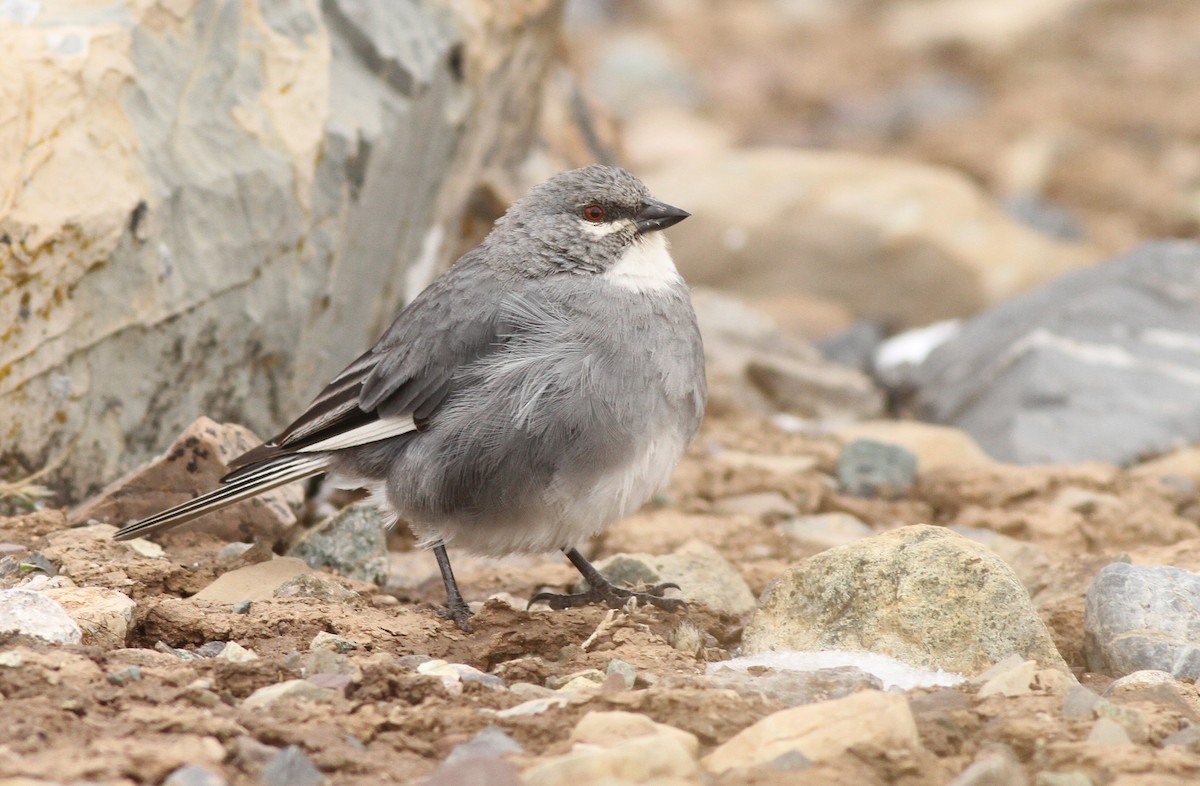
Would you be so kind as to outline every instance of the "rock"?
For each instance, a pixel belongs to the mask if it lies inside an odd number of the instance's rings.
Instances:
[[[359,598],[358,593],[344,587],[328,577],[320,574],[310,573],[299,573],[278,586],[273,593],[274,598],[291,598],[295,597],[314,598],[327,603],[342,603]]]
[[[732,690],[741,695],[760,695],[788,707],[793,707],[836,699],[864,690],[882,690],[883,684],[879,679],[856,667],[844,666],[810,671],[757,667],[753,671],[723,667],[711,670],[706,683],[714,688]]]
[[[584,715],[572,730],[569,738],[571,742],[595,745],[602,747],[612,747],[630,739],[641,737],[668,738],[678,743],[694,758],[699,752],[700,742],[694,734],[652,720],[644,715],[622,711],[592,711]]]
[[[690,602],[704,604],[715,610],[736,615],[746,613],[755,607],[755,598],[741,574],[713,547],[700,541],[690,541],[671,554],[656,556],[644,554],[617,554],[597,563],[597,567],[611,581],[619,586],[641,582],[652,585],[671,581],[679,585],[680,591],[668,590],[668,596],[681,597]]]
[[[226,786],[229,782],[222,773],[201,765],[187,764],[173,771],[163,782],[162,786]]]
[[[143,538],[134,538],[127,541],[123,541],[123,545],[130,550],[144,557],[152,559],[166,559],[166,551],[159,545]]]
[[[983,545],[998,556],[1013,569],[1031,597],[1035,597],[1039,592],[1048,586],[1052,575],[1051,562],[1045,551],[1034,544],[1012,538],[992,530],[953,526],[950,530],[971,540]]]
[[[123,647],[133,624],[136,604],[132,599],[118,591],[101,587],[64,587],[44,590],[44,594],[57,602],[78,625],[82,633],[82,643],[111,649]]]
[[[1165,748],[1169,746],[1184,746],[1194,751],[1200,750],[1200,726],[1189,726],[1169,735],[1162,740],[1162,746]]]
[[[231,604],[246,600],[255,601],[272,598],[277,589],[296,576],[310,573],[308,566],[300,559],[284,557],[253,564],[224,573],[192,597],[221,604]]]
[[[858,440],[870,440],[904,448],[916,457],[918,470],[923,473],[946,468],[958,469],[990,466],[996,464],[966,432],[960,429],[908,420],[874,420],[849,424],[838,428],[834,433],[848,444]]]
[[[1117,722],[1101,716],[1095,723],[1087,738],[1088,743],[1112,746],[1117,745],[1131,745],[1132,741],[1123,727]]]
[[[60,604],[45,594],[24,589],[0,589],[0,632],[17,633],[42,639],[54,644],[79,644],[83,638],[81,628]]]
[[[541,714],[551,709],[566,706],[571,697],[568,693],[557,695],[530,699],[512,707],[495,712],[497,717],[502,718],[522,717]]]
[[[769,474],[785,478],[802,474],[817,467],[816,457],[801,455],[775,455],[751,453],[733,450],[718,450],[710,454],[709,458],[717,464],[734,469],[747,469],[760,470]]]
[[[977,695],[982,698],[994,695],[1012,697],[1030,694],[1037,670],[1037,663],[1017,655],[1012,660],[1006,659],[987,670],[976,679],[981,684]]]
[[[240,425],[219,423],[202,416],[189,426],[166,452],[112,483],[97,495],[72,511],[71,518],[75,523],[94,520],[119,526],[144,518],[218,486],[220,480],[229,470],[229,462],[261,442],[254,434]],[[297,522],[295,511],[303,502],[301,485],[294,484],[273,490],[181,526],[182,531],[205,531],[227,540],[262,539],[271,544],[283,537]]]
[[[423,782],[423,786],[525,786],[518,771],[514,765],[506,760],[491,758],[472,758],[451,764],[445,763],[439,767]]]
[[[25,24],[5,24],[2,128],[13,129],[0,191],[9,195],[2,232],[20,252],[20,282],[0,296],[4,319],[0,464],[37,468],[65,455],[56,482],[77,499],[99,478],[114,477],[161,449],[194,413],[217,411],[262,433],[289,421],[331,377],[381,333],[396,309],[460,252],[464,226],[496,217],[472,199],[493,186],[511,192],[531,149],[543,86],[558,49],[562,4],[536,0],[496,13],[492,3],[421,0],[395,5],[344,0],[296,5],[254,2],[242,9],[218,5],[183,11],[164,3],[121,0],[69,21],[44,4],[28,3]]]
[[[618,659],[613,659],[608,663],[605,674],[607,679],[615,675],[619,677],[626,690],[632,690],[636,684],[637,672],[630,664]]]
[[[971,765],[951,781],[947,786],[1028,786],[1028,779],[1021,765],[1014,754],[1005,748],[999,751],[988,750],[979,754]]]
[[[1004,302],[967,321],[960,335],[935,350],[916,372],[917,406],[922,418],[963,428],[994,458],[1019,464],[1100,461],[1123,465],[1200,440],[1200,387],[1194,383],[1200,363],[1187,338],[1200,330],[1200,244],[1168,240],[1145,244],[1114,260],[1071,273],[1037,290]],[[1096,413],[1120,413],[1119,417],[1096,417]]]
[[[850,543],[871,535],[873,530],[858,518],[848,513],[834,512],[800,517],[780,522],[778,526],[781,531],[803,548],[819,551]]]
[[[308,649],[311,651],[321,649],[329,650],[339,653],[345,653],[357,649],[359,645],[355,642],[344,637],[324,631],[319,631],[310,642]]]
[[[713,512],[718,515],[727,516],[745,515],[756,517],[772,517],[793,516],[798,513],[796,506],[780,493],[768,491],[744,494],[720,498],[713,503]]]
[[[875,497],[892,498],[903,497],[916,480],[917,457],[902,447],[872,440],[858,439],[845,446],[840,453],[837,468],[837,478],[842,492],[852,496],[871,498]]]
[[[1064,718],[1092,717],[1097,703],[1102,699],[1097,693],[1081,685],[1077,685],[1070,688],[1064,697],[1063,714]]]
[[[290,745],[279,751],[269,760],[259,776],[259,780],[263,786],[317,786],[325,781],[325,776],[312,762],[300,746]]]
[[[1141,670],[1157,670],[1169,672],[1176,678],[1195,679],[1200,676],[1200,581],[1200,574],[1171,567],[1146,567],[1114,562],[1104,567],[1096,576],[1087,590],[1084,614],[1084,652],[1090,670],[1120,677]]]
[[[531,767],[523,773],[524,786],[560,786],[564,784],[598,784],[608,779],[640,783],[656,778],[694,778],[699,771],[695,758],[685,745],[673,736],[657,735],[637,736],[606,748],[596,747],[581,747],[567,754],[553,758]]]
[[[903,331],[885,340],[878,348],[872,361],[871,370],[873,376],[891,391],[902,396],[906,400],[910,397],[915,386],[915,375],[918,368],[934,350],[961,332],[962,319],[949,319]]]
[[[302,679],[293,679],[259,688],[244,699],[241,706],[247,710],[261,709],[283,700],[300,700],[322,702],[329,702],[334,696],[333,691],[319,687]]]
[[[909,526],[822,552],[784,573],[767,588],[744,632],[743,651],[749,655],[775,650],[856,649],[890,655],[912,665],[975,674],[1014,652],[1047,666],[1066,667],[1018,579],[1006,564],[985,548],[938,526]]]
[[[359,503],[345,508],[324,520],[305,534],[288,550],[287,555],[303,559],[311,568],[331,567],[338,575],[357,580],[382,585],[387,581],[388,559],[385,527],[377,507],[368,503]]]
[[[865,320],[859,320],[845,330],[817,341],[815,345],[823,358],[839,365],[869,373],[872,365],[872,359],[877,349],[885,337],[884,327],[877,323]]]
[[[671,236],[676,258],[689,282],[752,295],[802,290],[847,302],[857,316],[890,325],[919,326],[931,321],[971,314],[1094,259],[1091,249],[1053,240],[1018,224],[967,178],[953,170],[858,154],[784,148],[757,148],[673,161],[645,175],[652,192],[688,194],[688,207],[696,220],[682,223]]]
[[[692,296],[704,343],[710,407],[713,411],[748,409],[769,413],[781,409],[804,417],[855,418],[876,416],[882,412],[883,397],[865,374],[823,360],[811,344],[783,330],[766,314],[733,297],[700,287],[693,290]]]
[[[444,761],[444,765],[452,765],[470,759],[486,759],[493,760],[510,753],[524,753],[523,747],[504,731],[494,726],[488,726],[475,735],[471,740],[455,747]]]
[[[258,655],[251,650],[244,647],[236,642],[231,641],[226,643],[219,653],[215,657],[219,660],[238,663],[252,661],[258,659]]]
[[[719,774],[731,769],[758,766],[793,751],[798,751],[815,764],[833,758],[855,745],[868,742],[889,750],[919,747],[919,740],[914,719],[904,695],[867,691],[838,699],[779,711],[744,729],[704,758],[702,763],[707,770]]]
[[[907,691],[924,687],[955,686],[965,681],[962,675],[942,671],[917,668],[885,655],[867,652],[828,650],[824,651],[781,651],[741,657],[709,664],[706,671],[710,676],[719,677],[726,671],[740,671],[769,682],[771,671],[787,672],[799,675],[797,678],[812,682],[804,688],[815,687],[822,690],[844,690],[846,694],[865,686],[888,691]],[[778,700],[787,701],[781,694]],[[831,694],[827,698],[838,697]]]
[[[597,669],[587,669],[560,676],[552,676],[546,679],[546,687],[555,690],[561,690],[575,684],[581,687],[598,687],[605,681],[607,674]]]
[[[889,6],[883,16],[884,31],[891,42],[905,48],[922,49],[949,47],[981,48],[995,54],[1016,48],[1036,33],[1051,28],[1076,14],[1089,0],[1013,0],[999,5],[975,0],[906,0]]]

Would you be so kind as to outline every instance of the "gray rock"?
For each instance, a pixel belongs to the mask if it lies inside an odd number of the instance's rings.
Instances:
[[[1162,740],[1162,745],[1164,748],[1170,746],[1184,746],[1194,750],[1200,750],[1200,726],[1189,726],[1169,735]]]
[[[837,478],[842,491],[853,496],[894,498],[903,496],[915,482],[917,469],[917,458],[912,452],[900,446],[866,439],[859,439],[851,442],[841,450],[837,467]]]
[[[941,527],[920,525],[904,527],[819,553],[779,576],[765,591],[742,639],[745,655],[778,650],[862,650],[889,655],[913,666],[976,674],[1014,652],[1043,666],[1066,667],[1019,580],[1007,565],[987,549]]]
[[[1016,756],[1008,749],[997,750],[988,750],[980,754],[970,766],[950,782],[949,786],[1028,786],[1028,779]]]
[[[279,751],[268,761],[259,778],[263,786],[318,786],[325,781],[325,776],[313,763],[305,753],[303,749],[296,745],[289,745]]]
[[[689,541],[671,554],[657,556],[645,554],[617,554],[597,563],[597,568],[617,586],[674,582],[681,590],[667,590],[668,597],[681,597],[689,602],[702,603],[713,609],[737,615],[753,610],[756,599],[741,574],[711,545],[698,541]]]
[[[1117,722],[1107,717],[1101,717],[1094,724],[1086,740],[1088,743],[1112,746],[1132,745],[1132,741],[1123,726]]]
[[[959,336],[935,350],[916,373],[919,412],[928,419],[964,428],[992,457],[1013,463],[1070,463],[1100,461],[1123,465],[1200,439],[1200,357],[1192,348],[1192,337],[1200,331],[1200,245],[1188,242],[1147,243],[1107,263],[1079,270],[1039,289],[1003,303],[968,320]]]
[[[1171,673],[1175,678],[1200,678],[1200,575],[1174,567],[1144,567],[1118,562],[1107,565],[1096,575],[1087,591],[1084,613],[1084,652],[1090,670],[1120,677],[1141,670],[1157,670]]]
[[[187,764],[171,772],[163,782],[162,786],[226,786],[229,782],[222,773],[204,766],[193,764]]]
[[[430,774],[422,786],[523,786],[524,782],[515,765],[502,759],[486,758],[470,758],[454,764],[444,764]]]
[[[624,661],[617,659],[613,659],[608,664],[606,670],[606,676],[610,677],[615,674],[619,676],[627,690],[633,689],[637,678],[637,673],[634,667]]]
[[[1099,694],[1081,685],[1073,685],[1067,690],[1064,700],[1062,714],[1066,718],[1092,717],[1096,706],[1101,700]]]
[[[377,507],[368,503],[360,503],[346,507],[321,522],[305,534],[288,550],[287,555],[302,559],[312,568],[330,567],[341,576],[381,585],[386,582],[388,571],[388,559],[385,526]]]
[[[869,373],[875,351],[886,336],[882,326],[875,322],[863,320],[855,323],[843,331],[816,342],[815,346],[825,359],[839,365]]]
[[[492,725],[482,730],[467,742],[456,746],[446,758],[444,764],[451,765],[474,758],[496,759],[506,754],[524,752],[523,747],[514,739],[502,730]]]
[[[343,587],[335,581],[325,576],[314,574],[302,573],[291,578],[280,585],[273,593],[273,597],[278,598],[304,597],[317,599],[329,603],[343,603],[359,597],[357,593]]]
[[[14,167],[29,174],[5,215],[11,246],[36,261],[36,274],[0,295],[0,314],[16,322],[0,344],[5,373],[0,381],[2,461],[39,467],[64,455],[56,481],[74,497],[159,452],[196,412],[215,412],[264,432],[288,421],[334,373],[378,336],[398,306],[459,252],[464,222],[494,218],[469,206],[481,185],[509,189],[536,136],[532,129],[558,38],[562,3],[519,4],[499,14],[483,2],[331,0],[321,3],[269,2],[253,13],[220,2],[195,7],[182,26],[157,24],[158,6],[125,1],[98,5],[73,20],[69,42],[105,41],[78,49],[69,57],[46,56],[45,38],[59,35],[61,15],[34,11],[27,25],[15,25],[6,71],[29,83],[10,111],[25,117],[51,88],[65,118],[55,134],[16,140]],[[123,63],[121,80],[80,81],[79,73],[101,73],[114,58]],[[78,166],[34,166],[31,156],[77,161]],[[95,191],[79,192],[79,168],[89,171]]]
[[[13,632],[42,639],[55,644],[79,644],[82,639],[82,629],[59,603],[44,594],[24,589],[0,590],[0,632]]]

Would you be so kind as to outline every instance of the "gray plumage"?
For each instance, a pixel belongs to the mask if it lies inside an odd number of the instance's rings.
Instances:
[[[369,488],[429,546],[443,543],[490,555],[568,548],[636,509],[664,483],[699,426],[706,397],[701,340],[686,286],[671,262],[660,230],[688,215],[651,198],[642,182],[622,169],[593,166],[556,175],[513,205],[482,243],[459,260],[405,308],[373,348],[349,365],[287,430],[236,460],[222,488],[120,531],[118,537],[132,537],[165,528],[297,478],[325,472]]]

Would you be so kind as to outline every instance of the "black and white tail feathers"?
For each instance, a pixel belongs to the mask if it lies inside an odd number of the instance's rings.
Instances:
[[[255,496],[268,490],[324,472],[330,462],[326,454],[308,454],[300,453],[266,460],[259,465],[240,468],[223,479],[222,486],[188,501],[122,528],[114,536],[118,541],[144,536],[176,526]]]

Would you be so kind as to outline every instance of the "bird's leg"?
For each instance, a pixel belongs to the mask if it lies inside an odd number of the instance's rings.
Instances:
[[[567,557],[587,581],[589,588],[586,592],[571,594],[561,594],[545,592],[539,593],[531,599],[529,606],[544,600],[552,609],[562,609],[600,603],[615,609],[622,608],[632,597],[638,601],[671,612],[686,608],[687,604],[681,600],[662,597],[667,589],[679,589],[678,585],[669,582],[660,584],[643,591],[635,591],[616,587],[610,582],[574,548],[563,550]]]
[[[471,613],[458,588],[444,544],[439,542],[433,549],[443,580],[447,596],[447,602],[446,607],[437,613],[444,618],[453,619],[459,628],[465,632],[471,632],[472,628],[469,623]]]

